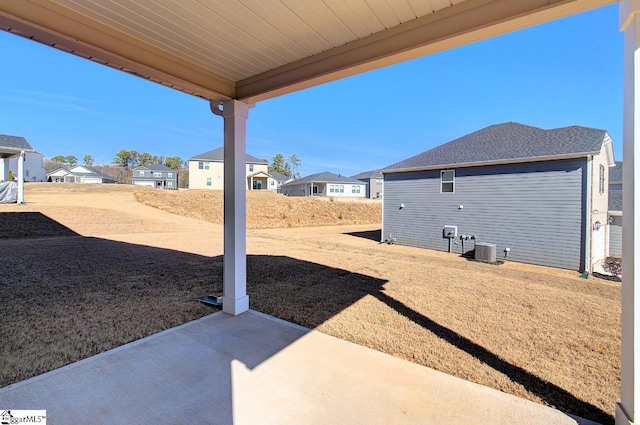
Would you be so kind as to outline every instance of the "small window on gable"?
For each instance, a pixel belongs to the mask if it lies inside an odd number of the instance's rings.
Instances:
[[[252,172],[254,171],[254,164],[249,164],[249,171]]]
[[[455,170],[447,170],[445,171],[441,171],[441,193],[455,193]]]
[[[604,193],[605,189],[605,169],[604,165],[600,164],[599,186],[599,193],[602,194]]]

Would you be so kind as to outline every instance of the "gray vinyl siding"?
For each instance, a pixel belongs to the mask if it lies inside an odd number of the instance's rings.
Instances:
[[[584,270],[584,215],[586,176],[586,159],[565,160],[451,169],[455,169],[455,193],[440,193],[440,170],[396,173],[386,173],[384,178],[383,219],[383,239],[392,235],[398,244],[448,251],[448,239],[442,237],[444,225],[458,226],[458,234],[475,234],[478,241],[497,244],[497,258],[504,258],[504,248],[510,247],[509,260],[576,270]],[[463,243],[466,253],[472,252],[475,243],[470,240]],[[462,247],[459,238],[453,246],[452,252],[461,254]]]
[[[295,185],[297,184],[287,186],[282,188],[282,192],[288,196],[308,196],[308,190],[309,184],[307,183],[304,183]],[[319,192],[318,195],[321,195]]]
[[[612,222],[609,228],[610,229],[609,236],[609,255],[615,257],[622,257],[622,216],[611,216]]]
[[[367,197],[371,199],[383,198],[383,184],[382,179],[371,178],[373,179],[369,179],[370,183],[367,188],[368,192]],[[379,196],[376,195],[379,193]],[[377,182],[380,181],[380,183]]]

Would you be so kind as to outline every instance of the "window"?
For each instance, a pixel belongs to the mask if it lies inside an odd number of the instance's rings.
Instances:
[[[162,177],[162,173],[160,172],[154,172],[153,175],[155,177],[160,177],[160,178]]]
[[[330,193],[334,193],[334,185],[329,185],[330,191]]]
[[[207,178],[206,180],[206,184],[207,186],[211,186],[211,178]]]
[[[249,164],[249,171],[252,172],[254,171],[254,164]]]
[[[198,164],[198,169],[202,169],[207,170],[209,169],[209,162],[205,161],[199,161]]]
[[[455,170],[448,170],[446,171],[441,171],[441,193],[455,193],[454,187],[455,179]]]
[[[599,186],[599,193],[602,194],[604,193],[605,189],[605,169],[604,165],[600,164]]]
[[[356,192],[356,186],[352,185],[352,194],[355,194]]]
[[[173,173],[170,172],[166,175],[170,178],[174,177],[173,176]]]
[[[357,194],[361,193],[361,188],[360,186],[356,186],[356,192]]]
[[[344,185],[340,185],[340,193],[344,193]]]

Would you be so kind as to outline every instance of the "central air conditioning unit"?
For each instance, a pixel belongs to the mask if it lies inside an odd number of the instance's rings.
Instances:
[[[480,242],[475,244],[475,260],[485,262],[492,263],[496,263],[496,245],[489,243]]]

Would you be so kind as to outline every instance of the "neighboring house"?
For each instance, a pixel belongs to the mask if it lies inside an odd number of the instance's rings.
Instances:
[[[27,140],[23,137],[18,136],[4,135],[0,134],[0,180],[5,181],[9,181],[9,172],[11,169],[11,160],[15,161],[16,165],[15,169],[13,169],[13,174],[17,176],[17,157],[21,151],[25,151],[25,156],[30,153],[34,153],[34,150]],[[26,168],[25,171],[25,180],[29,180],[26,177]],[[25,166],[26,164],[26,158],[25,160]]]
[[[76,165],[59,169],[47,174],[47,182],[66,183],[102,184],[116,183],[116,179],[91,167],[84,165]]]
[[[37,152],[25,152],[24,171],[24,181],[33,182],[42,182],[46,181],[46,171],[43,165],[43,161],[44,155]],[[14,176],[17,175],[18,163],[18,156],[9,159],[9,168],[12,172]]]
[[[224,151],[222,147],[216,149],[194,156],[188,160],[189,178],[189,188],[192,189],[224,190]],[[271,187],[270,182],[271,176],[268,170],[268,161],[246,154],[246,164],[247,190],[266,190]]]
[[[380,170],[374,170],[360,173],[351,177],[352,179],[359,180],[365,183],[366,187],[366,197],[372,199],[378,199],[382,198],[383,194],[383,176]]]
[[[352,197],[365,198],[365,185],[362,181],[329,172],[324,172],[307,176],[291,181],[282,185],[282,193],[288,196],[316,196],[339,197]]]
[[[178,189],[178,172],[162,164],[149,164],[145,166],[139,166],[133,169],[132,184],[137,185],[163,189]]]
[[[609,235],[608,241],[609,249],[608,255],[621,258],[622,256],[622,171],[623,163],[617,160],[615,167],[610,168],[609,173],[609,191],[608,195]]]
[[[450,246],[452,252],[472,254],[476,242],[496,244],[497,257],[522,262],[591,272],[594,264],[607,255],[606,237],[608,198],[608,168],[615,165],[610,135],[606,131],[578,126],[546,130],[512,122],[490,126],[382,169],[384,177],[383,220],[382,238],[394,240],[398,244],[448,251]],[[473,235],[476,239],[461,240],[462,235]]]
[[[282,174],[274,171],[270,171],[271,179],[269,183],[269,190],[276,191],[277,193],[281,193],[281,186],[284,184],[293,180],[291,177]]]

